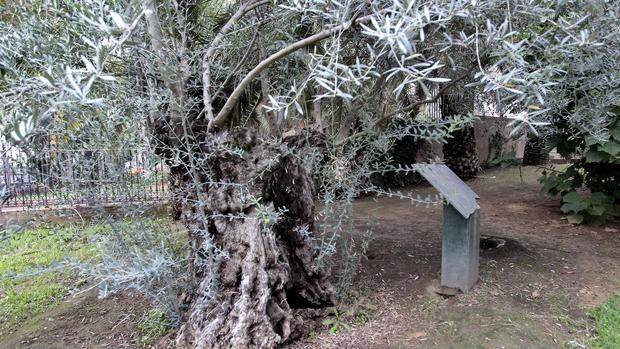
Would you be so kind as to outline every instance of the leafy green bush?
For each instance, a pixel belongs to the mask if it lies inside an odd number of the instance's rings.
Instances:
[[[617,206],[614,202],[614,197],[605,194],[601,192],[596,192],[592,193],[588,196],[583,195],[575,191],[571,191],[562,196],[562,204],[561,208],[562,212],[566,213],[570,223],[577,224],[583,223],[602,222],[611,216],[617,216],[618,212]]]
[[[620,121],[617,117],[620,113],[620,107],[614,111],[617,118],[609,127],[609,139],[603,139],[591,135],[584,131],[573,133],[568,132],[557,134],[549,139],[548,146],[557,148],[558,152],[564,156],[568,156],[579,151],[583,157],[562,172],[544,173],[540,183],[543,183],[543,191],[551,195],[562,195],[562,212],[566,213],[570,222],[574,224],[589,223],[602,223],[620,215]]]

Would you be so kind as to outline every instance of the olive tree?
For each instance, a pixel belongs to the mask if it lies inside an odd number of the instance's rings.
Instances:
[[[50,130],[62,133],[68,121],[79,120],[83,131],[94,128],[94,120],[127,119],[148,130],[150,146],[168,162],[173,180],[174,199],[189,233],[191,252],[186,288],[181,296],[185,307],[176,342],[180,348],[272,348],[305,334],[313,319],[322,316],[337,300],[329,261],[337,248],[352,244],[338,242],[351,231],[352,199],[365,192],[401,197],[428,204],[436,200],[377,188],[367,179],[375,172],[412,170],[386,166],[383,159],[395,141],[404,137],[442,142],[473,121],[473,92],[488,94],[515,113],[515,132],[546,126],[571,93],[562,88],[569,77],[563,64],[585,64],[592,55],[617,41],[618,25],[602,28],[619,10],[615,1],[465,0],[356,0],[221,0],[146,0],[138,2],[87,0],[77,3],[59,1],[33,0],[3,4],[0,43],[2,117],[14,139],[23,141]],[[590,130],[593,136],[605,137],[605,113],[582,115],[576,112],[564,117],[567,121]],[[416,117],[420,106],[441,100],[451,118],[433,123]]]

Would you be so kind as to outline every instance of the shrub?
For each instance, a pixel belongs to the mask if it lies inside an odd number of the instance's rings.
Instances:
[[[549,147],[557,147],[559,153],[565,156],[569,156],[576,151],[582,153],[582,158],[562,172],[549,173],[545,171],[541,180],[543,184],[543,191],[551,195],[560,195],[562,199],[562,212],[566,213],[570,222],[574,224],[587,223],[602,223],[620,214],[620,118],[620,108],[615,109],[616,120],[609,126],[609,139],[603,140],[593,136],[584,131],[576,134],[559,134],[549,138]],[[583,188],[587,189],[587,193],[579,190]]]
[[[179,320],[180,309],[179,294],[185,285],[184,274],[187,267],[187,245],[183,231],[175,225],[160,219],[134,219],[118,222],[113,222],[106,225],[109,230],[97,237],[97,257],[85,262],[69,261],[69,266],[77,269],[84,275],[93,279],[95,284],[99,289],[99,296],[104,297],[110,294],[127,290],[134,290],[143,294],[166,314],[167,318],[174,324]]]

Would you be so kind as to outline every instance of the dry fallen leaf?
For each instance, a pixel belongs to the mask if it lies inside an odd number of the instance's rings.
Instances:
[[[428,334],[427,333],[423,331],[420,331],[413,333],[413,337],[416,338],[424,337]]]

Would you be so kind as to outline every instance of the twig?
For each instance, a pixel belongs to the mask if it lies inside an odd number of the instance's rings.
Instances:
[[[222,94],[225,87],[230,81],[234,75],[241,67],[245,62],[252,51],[251,49],[253,46],[257,38],[261,28],[257,28],[249,44],[243,57],[227,76],[224,81],[220,86],[213,96],[216,99],[218,95]]]
[[[122,323],[126,321],[130,318],[131,314],[124,314],[123,318],[114,325],[110,331],[112,331],[118,326]]]

